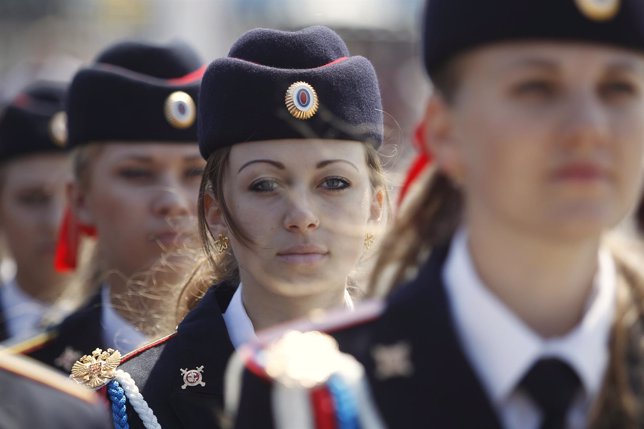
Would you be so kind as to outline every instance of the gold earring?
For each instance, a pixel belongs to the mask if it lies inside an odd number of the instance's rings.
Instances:
[[[217,253],[218,254],[222,254],[226,252],[228,250],[229,246],[229,238],[225,235],[223,234],[219,234],[214,242],[214,246]]]
[[[366,250],[369,250],[373,245],[375,241],[375,235],[372,233],[368,232],[365,234],[364,241],[364,246]]]

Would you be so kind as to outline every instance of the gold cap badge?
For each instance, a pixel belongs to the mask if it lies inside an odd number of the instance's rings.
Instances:
[[[285,99],[286,106],[290,114],[297,119],[304,120],[311,118],[317,112],[319,105],[317,94],[313,87],[307,83],[300,81],[294,83],[287,89]]]
[[[574,0],[580,11],[587,17],[593,20],[599,21],[603,21],[611,19],[618,13],[620,5],[620,0]]]
[[[111,381],[115,376],[115,369],[120,365],[121,355],[118,351],[112,349],[102,350],[98,348],[93,351],[91,355],[83,355],[72,367],[70,377],[78,383],[93,389],[99,388]]]
[[[61,111],[52,116],[49,122],[49,133],[52,140],[55,144],[61,147],[65,146],[67,142],[67,117],[65,112]]]
[[[185,92],[181,91],[176,91],[169,95],[166,100],[164,110],[166,119],[174,128],[183,129],[190,127],[194,123],[196,116],[196,109],[195,104],[191,96]]]

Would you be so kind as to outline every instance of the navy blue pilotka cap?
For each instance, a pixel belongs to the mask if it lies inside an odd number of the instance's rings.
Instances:
[[[430,76],[454,56],[476,47],[505,41],[556,40],[590,42],[637,50],[644,50],[644,1],[638,0],[428,0],[425,10],[424,33],[424,61]]]
[[[343,40],[328,27],[314,26],[293,32],[261,28],[248,31],[237,40],[226,57],[214,60],[205,72],[200,91],[200,103],[198,111],[199,143],[202,156],[207,159],[217,149],[239,143],[265,140],[314,138],[361,141],[378,147],[383,141],[383,116],[379,89],[374,67],[365,57],[351,56]]]
[[[66,105],[70,147],[94,142],[117,141],[144,142],[197,142],[196,111],[199,86],[205,66],[198,54],[189,46],[182,42],[176,41],[163,46],[134,41],[124,41],[112,45],[99,54],[92,65],[79,71],[74,77],[70,87]]]
[[[64,153],[66,149],[66,140],[65,115],[63,111],[63,105],[67,84],[62,82],[44,81],[37,81],[24,88],[8,105],[0,118],[0,164],[23,156],[44,153]]]

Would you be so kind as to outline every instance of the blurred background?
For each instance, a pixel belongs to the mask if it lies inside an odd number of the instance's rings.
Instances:
[[[414,153],[410,143],[416,122],[420,117],[424,99],[429,91],[418,56],[419,26],[423,0],[0,0],[0,108],[29,82],[38,79],[69,80],[77,69],[90,62],[99,51],[112,42],[125,38],[134,38],[157,42],[166,42],[174,38],[182,39],[191,44],[200,52],[206,62],[227,54],[229,46],[246,30],[256,27],[268,27],[292,30],[315,24],[330,26],[345,39],[353,55],[362,55],[370,59],[378,72],[383,99],[387,137],[383,150],[394,190],[401,180],[400,175]]]

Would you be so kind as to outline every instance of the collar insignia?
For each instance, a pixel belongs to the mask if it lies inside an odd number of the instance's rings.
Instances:
[[[410,356],[411,354],[411,346],[406,342],[399,342],[391,345],[377,345],[372,348],[371,354],[375,362],[375,378],[382,380],[397,377],[408,377],[412,375],[414,371]]]
[[[185,390],[188,386],[193,387],[199,385],[203,387],[207,384],[201,379],[203,378],[202,374],[204,369],[203,365],[196,367],[196,369],[181,369],[181,376],[182,374],[184,384],[180,387]]]

